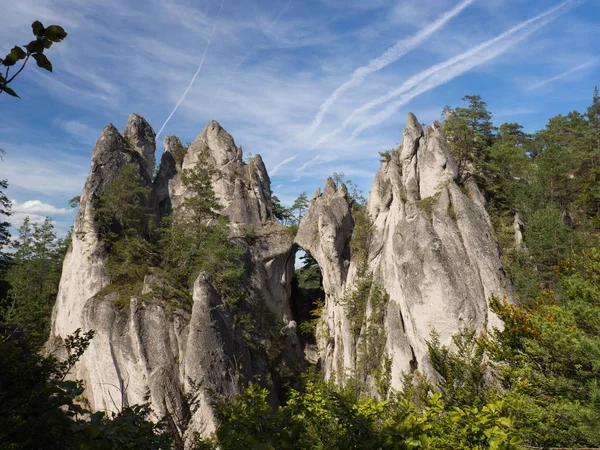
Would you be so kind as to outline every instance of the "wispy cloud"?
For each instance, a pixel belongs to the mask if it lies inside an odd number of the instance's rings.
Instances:
[[[211,33],[206,45],[200,62],[196,71],[191,79],[189,84],[177,103],[161,127],[156,137],[158,138],[164,129],[187,95],[189,91],[194,83],[201,70],[204,63],[205,58],[209,48],[212,41],[221,12],[225,3],[225,0],[222,0],[221,5],[218,12],[214,23],[212,29]]]
[[[74,120],[67,120],[62,122],[56,121],[54,122],[68,133],[76,138],[80,141],[84,143],[93,143],[97,137],[98,133],[98,129],[84,123]]]
[[[567,0],[534,17],[520,23],[507,31],[448,60],[434,65],[410,78],[399,87],[369,102],[354,110],[344,121],[341,127],[334,130],[321,138],[315,145],[315,148],[347,128],[351,122],[361,115],[380,105],[387,103],[399,96],[402,96],[398,101],[391,103],[383,110],[365,119],[354,129],[352,136],[354,137],[364,130],[379,124],[391,116],[401,107],[417,96],[453,79],[472,69],[501,55],[517,43],[523,40],[567,11],[569,5],[581,3],[571,0]]]
[[[591,60],[559,74],[553,77],[540,81],[529,86],[525,88],[525,92],[529,92],[535,90],[559,80],[566,78],[571,75],[575,73],[591,67],[597,64],[600,60],[599,58],[595,58]]]
[[[238,63],[235,67],[233,71],[229,74],[212,99],[211,103],[220,97],[222,92],[225,87],[237,73],[244,64],[249,57],[255,52],[255,48],[251,48],[246,54]],[[276,26],[281,17],[289,7],[293,0],[289,0],[285,5],[280,11],[275,18],[271,23],[265,32],[265,34],[269,34],[270,30]]]
[[[290,162],[295,161],[293,160],[297,159],[297,156],[292,156],[274,166],[272,170],[270,171],[272,176],[277,174],[277,173],[281,167],[282,167]]]
[[[426,26],[414,35],[399,41],[393,46],[389,48],[380,56],[370,61],[367,65],[357,68],[352,74],[349,79],[339,86],[321,105],[311,125],[306,132],[306,136],[312,136],[322,122],[325,115],[335,102],[347,91],[363,82],[365,78],[371,74],[380,70],[399,59],[420,45],[429,37],[444,26],[447,22],[460,13],[474,2],[474,0],[465,0],[439,17],[436,21]]]

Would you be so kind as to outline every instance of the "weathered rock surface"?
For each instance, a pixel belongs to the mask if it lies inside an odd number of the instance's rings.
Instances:
[[[81,326],[81,313],[86,300],[93,296],[110,282],[104,268],[107,256],[104,246],[98,241],[98,234],[94,224],[94,203],[114,178],[122,167],[131,162],[143,166],[143,160],[138,153],[127,150],[127,142],[113,125],[109,124],[103,130],[93,150],[91,169],[80,199],[80,204],[75,221],[72,236],[72,243],[66,255],[58,294],[53,316],[52,327],[52,334],[65,336]],[[149,186],[151,182],[145,170],[141,168],[142,177]]]
[[[181,180],[183,170],[193,168],[203,154],[202,162],[211,167],[213,188],[231,224],[231,237],[246,250],[247,281],[246,292],[253,305],[263,304],[281,325],[282,354],[279,364],[296,373],[302,364],[301,351],[289,303],[294,260],[293,238],[284,226],[273,220],[271,213],[270,181],[260,155],[247,164],[242,161],[242,153],[228,133],[216,122],[211,122],[186,151],[175,136],[167,136],[160,169],[154,181],[149,179],[154,167],[154,132],[143,118],[132,114],[122,135],[112,124],[105,128],[92,153],[92,167],[81,197],[80,207],[75,221],[72,244],[65,259],[58,297],[53,313],[52,333],[56,342],[80,328],[95,331],[95,336],[72,375],[86,383],[85,395],[93,410],[118,411],[123,405],[149,402],[157,419],[170,415],[172,428],[180,438],[180,443],[190,440],[194,432],[208,433],[214,430],[215,423],[208,392],[229,398],[239,392],[254,375],[260,375],[265,380],[279,376],[265,359],[263,349],[250,350],[231,312],[206,275],[200,274],[194,285],[191,305],[184,299],[164,299],[165,283],[159,271],[152,270],[146,277],[141,294],[116,302],[117,294],[105,288],[112,283],[105,269],[108,256],[105,245],[100,239],[94,220],[96,201],[126,163],[138,164],[143,182],[153,189],[148,201],[157,214],[181,213],[177,208],[189,194]],[[272,402],[277,404],[276,386],[272,384]]]
[[[223,208],[222,214],[228,217],[233,227],[246,226],[260,226],[272,220],[272,207],[270,185],[270,180],[261,157],[257,155],[247,164],[242,161],[242,149],[236,146],[232,137],[215,121],[211,121],[201,133],[190,145],[180,163],[173,158],[174,150],[181,144],[172,137],[166,137],[165,142],[165,152],[162,161],[166,163],[160,170],[155,183],[155,189],[162,192],[166,190],[171,201],[171,208],[176,209],[190,193],[186,191],[181,178],[181,170],[191,170],[199,161],[213,168],[212,183],[216,196]],[[164,204],[166,196],[161,194],[158,202]]]
[[[366,208],[372,221],[360,255],[352,254],[352,238],[356,239],[365,221],[356,216],[346,188],[328,179],[322,193],[318,189],[294,239],[288,229],[273,219],[270,180],[260,155],[245,163],[232,137],[215,121],[210,122],[186,150],[175,136],[166,136],[159,171],[153,181],[155,133],[142,117],[132,114],[122,135],[112,124],[105,127],[93,151],[91,170],[83,192],[53,314],[52,333],[58,341],[79,328],[97,332],[73,375],[86,383],[85,395],[93,409],[118,410],[122,405],[149,402],[157,418],[168,415],[182,446],[195,432],[208,433],[216,426],[208,392],[227,397],[235,396],[255,374],[270,380],[271,400],[276,405],[278,384],[284,376],[298,374],[305,366],[295,321],[291,290],[296,245],[310,252],[320,265],[326,297],[323,318],[317,332],[318,352],[310,351],[312,361],[318,359],[326,375],[343,381],[364,357],[368,321],[375,316],[380,318],[379,330],[383,332],[383,352],[369,355],[381,366],[385,356],[391,362],[391,387],[401,388],[401,372],[418,368],[431,375],[426,343],[435,328],[443,344],[451,344],[451,336],[465,326],[480,330],[487,325],[498,325],[498,319],[489,311],[487,297],[509,294],[484,201],[473,179],[458,180],[457,166],[447,150],[439,123],[423,129],[413,115],[409,115],[401,147],[391,153],[377,173]],[[264,329],[244,330],[207,275],[199,273],[189,298],[166,298],[167,283],[159,270],[150,269],[139,294],[116,302],[105,267],[109,254],[97,231],[93,215],[97,200],[119,172],[129,162],[138,165],[143,185],[152,186],[148,200],[158,224],[165,214],[186,214],[181,204],[192,195],[183,181],[183,174],[200,164],[210,168],[212,188],[230,224],[230,239],[244,250],[246,311],[276,318],[279,345],[270,342]],[[390,296],[378,307],[366,302],[363,326],[348,314],[348,296],[366,275],[372,275],[371,297],[377,285]],[[367,385],[374,388],[373,374],[367,374]]]
[[[432,330],[438,331],[442,344],[451,345],[451,336],[466,327],[482,330],[486,325],[500,325],[497,317],[489,310],[487,300],[490,295],[508,296],[510,291],[504,278],[500,258],[482,196],[472,178],[459,185],[457,165],[445,147],[445,138],[438,122],[423,129],[413,115],[409,113],[402,144],[381,166],[375,178],[366,207],[372,220],[366,265],[375,280],[390,296],[385,312],[386,354],[392,361],[392,387],[401,388],[401,373],[417,367],[431,375],[426,343]],[[303,218],[296,242],[315,257],[322,270],[326,295],[324,331],[319,340],[321,358],[327,376],[336,376],[338,380],[355,370],[359,352],[356,339],[351,332],[344,304],[344,294],[355,287],[360,263],[347,251],[352,233],[351,210],[346,200],[345,189],[341,188],[336,191],[332,181],[328,179],[324,192],[312,200],[307,215]]]

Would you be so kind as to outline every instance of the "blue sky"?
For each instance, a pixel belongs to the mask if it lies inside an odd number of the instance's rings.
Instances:
[[[0,32],[0,53],[30,40],[32,21],[62,25],[70,36],[47,52],[55,70],[51,75],[31,64],[12,85],[22,99],[0,95],[0,147],[7,151],[0,165],[0,178],[8,178],[16,225],[25,215],[53,217],[61,234],[70,228],[74,215],[66,201],[80,193],[89,170],[91,150],[104,125],[110,122],[122,130],[131,111],[144,116],[157,132],[165,125],[156,150],[159,159],[164,135],[175,134],[184,142],[193,140],[212,118],[222,123],[246,153],[261,154],[271,175],[273,192],[288,205],[304,190],[310,195],[334,172],[343,172],[367,193],[379,164],[379,152],[398,146],[407,112],[414,112],[422,123],[438,120],[444,105],[457,106],[465,94],[480,94],[494,115],[495,124],[516,120],[531,132],[542,128],[550,117],[575,109],[583,111],[590,102],[594,85],[600,84],[600,1],[498,0],[137,0],[0,0],[3,22]]]

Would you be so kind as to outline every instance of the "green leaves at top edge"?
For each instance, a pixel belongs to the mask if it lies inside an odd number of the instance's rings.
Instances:
[[[52,42],[59,42],[63,40],[67,35],[64,29],[60,26],[56,25],[52,25],[45,28],[40,21],[35,21],[32,25],[33,34],[39,38],[46,38]],[[45,47],[49,49],[49,45]]]
[[[43,52],[45,47],[41,39],[37,39],[32,41],[25,46],[25,47],[30,54],[38,53],[42,53]]]

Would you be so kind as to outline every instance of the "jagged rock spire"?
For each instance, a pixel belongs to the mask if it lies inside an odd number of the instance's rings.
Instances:
[[[127,142],[127,146],[141,155],[144,162],[144,166],[149,176],[152,176],[155,164],[156,135],[153,129],[144,118],[132,112],[129,118],[124,131],[123,136]]]

